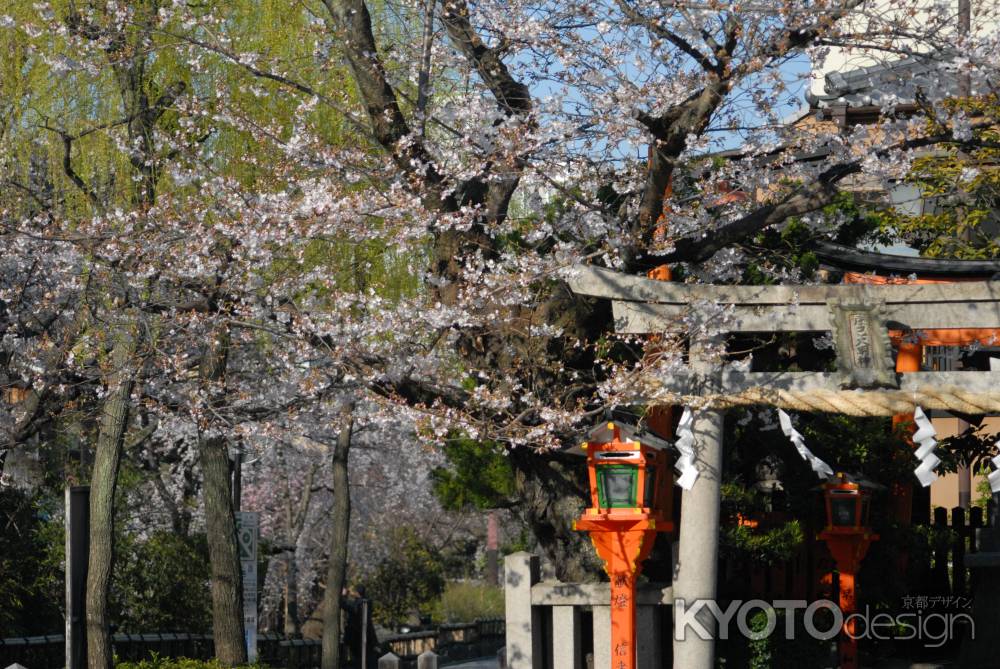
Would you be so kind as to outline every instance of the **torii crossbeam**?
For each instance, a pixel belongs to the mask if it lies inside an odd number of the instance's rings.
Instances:
[[[645,390],[659,399],[680,404],[722,408],[759,404],[799,410],[836,412],[852,415],[892,415],[912,411],[916,405],[973,414],[1000,412],[1000,371],[922,372],[898,376],[892,368],[887,331],[957,328],[1000,328],[1000,282],[969,282],[950,284],[884,285],[736,286],[668,283],[587,266],[576,268],[568,283],[576,294],[612,299],[616,332],[629,334],[656,333],[682,329],[699,318],[697,304],[704,301],[727,307],[711,326],[720,332],[773,332],[834,331],[840,372],[745,372],[717,369],[702,374],[691,371],[662,379],[647,379]]]

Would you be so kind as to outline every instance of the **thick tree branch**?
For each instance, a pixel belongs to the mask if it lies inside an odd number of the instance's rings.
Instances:
[[[633,243],[640,248],[646,248],[652,238],[662,211],[665,193],[675,166],[675,161],[686,148],[688,135],[703,132],[716,110],[723,101],[732,84],[731,78],[711,74],[707,85],[679,104],[656,118],[638,111],[636,117],[650,130],[655,142],[650,146],[648,170],[637,222],[631,229]]]
[[[344,51],[377,139],[386,149],[393,149],[396,144],[409,135],[410,130],[399,106],[395,92],[388,80],[383,66],[379,58],[371,23],[371,17],[366,4],[363,0],[322,0],[343,36],[344,42]]]
[[[830,167],[820,174],[815,180],[803,185],[779,202],[766,205],[743,217],[714,230],[709,234],[700,233],[674,241],[674,252],[657,257],[657,262],[702,261],[708,259],[716,252],[738,242],[770,225],[778,224],[793,216],[797,216],[817,210],[831,203],[838,192],[837,184],[845,178],[862,170],[862,160],[855,160]],[[880,156],[886,156],[895,151],[908,150],[942,144],[952,144],[970,149],[978,147],[978,141],[974,139],[959,142],[949,133],[907,140],[876,152]],[[991,121],[973,125],[974,131],[991,127]]]
[[[388,151],[401,171],[415,180],[415,191],[420,192],[426,207],[440,211],[454,211],[458,206],[453,195],[447,193],[445,181],[423,143],[413,136],[410,128],[400,108],[396,94],[380,61],[367,5],[363,0],[322,0],[329,12],[333,24],[344,37],[343,49],[377,141]]]
[[[497,49],[486,46],[470,22],[468,4],[463,0],[446,0],[443,7],[442,19],[454,44],[475,68],[480,77],[493,94],[501,108],[510,115],[525,114],[531,111],[532,104],[529,90],[524,84],[516,80],[503,62]]]
[[[508,116],[526,117],[531,113],[533,105],[529,88],[513,76],[501,59],[501,49],[488,47],[479,36],[470,20],[468,4],[463,0],[444,0],[442,20],[453,43],[474,68],[493,95],[500,109]],[[463,185],[462,191],[468,193],[478,190],[480,203],[485,204],[485,219],[490,222],[500,222],[506,217],[511,197],[518,187],[525,162],[525,156],[517,156],[510,166],[508,173],[495,179],[486,179],[486,175]],[[487,188],[482,188],[483,180],[490,181]],[[497,164],[504,164],[509,161],[501,161]],[[495,166],[491,162],[489,170]]]
[[[706,260],[723,248],[738,242],[766,227],[783,221],[790,217],[812,212],[832,202],[837,192],[836,184],[846,176],[860,171],[860,161],[832,167],[824,172],[814,181],[804,185],[778,203],[768,204],[737,220],[713,230],[710,234],[681,238],[675,242],[673,252],[656,258],[661,262],[690,261],[694,262]]]
[[[702,133],[730,90],[739,80],[767,63],[786,56],[790,51],[807,45],[831,30],[836,20],[844,16],[864,1],[862,0],[845,0],[841,7],[808,28],[790,28],[776,33],[760,52],[761,57],[748,60],[738,66],[734,66],[733,59],[739,45],[743,27],[737,15],[731,12],[724,17],[721,43],[709,33],[703,32],[704,41],[713,49],[716,61],[714,69],[708,70],[708,81],[702,89],[658,117],[638,112],[635,117],[649,129],[655,141],[650,147],[648,172],[637,221],[630,229],[633,247],[640,250],[648,246],[659,224],[666,193],[676,160],[686,147],[687,135]],[[642,263],[637,261],[640,251],[633,251],[629,259],[633,269]]]

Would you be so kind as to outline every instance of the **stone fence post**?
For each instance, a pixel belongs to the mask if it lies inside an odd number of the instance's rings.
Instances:
[[[534,669],[542,664],[541,614],[539,610],[532,606],[531,588],[539,581],[539,563],[537,557],[526,552],[517,552],[505,557],[504,584],[506,620],[506,662],[508,669]]]
[[[401,669],[402,666],[400,657],[391,652],[389,652],[382,656],[378,661],[378,669]]]
[[[553,664],[553,669],[578,669],[581,653],[581,633],[580,608],[572,605],[560,605],[552,607]]]
[[[428,650],[420,654],[417,659],[417,669],[438,669],[438,656],[432,651]]]

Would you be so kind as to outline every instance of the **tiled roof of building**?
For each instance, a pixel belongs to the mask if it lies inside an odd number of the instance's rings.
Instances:
[[[811,107],[820,109],[840,106],[857,107],[875,106],[879,107],[914,103],[920,91],[940,90],[942,86],[946,95],[958,94],[959,79],[955,65],[937,54],[933,59],[921,56],[913,56],[889,63],[862,67],[842,72],[832,72],[826,75],[823,95],[817,95],[810,91],[805,96]]]

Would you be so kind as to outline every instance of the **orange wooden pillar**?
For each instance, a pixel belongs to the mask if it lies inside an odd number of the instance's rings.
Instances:
[[[649,408],[646,417],[646,423],[655,435],[664,439],[673,439],[673,420],[674,414],[673,407],[669,405],[658,405]],[[649,271],[647,276],[652,279],[663,281],[672,281],[672,273],[669,265],[661,265]],[[673,495],[671,489],[663,501],[663,514],[668,519],[673,519]],[[668,453],[665,457],[669,466],[673,466],[672,458]],[[651,341],[656,342],[655,338]]]
[[[611,585],[611,600],[610,604],[612,669],[636,669],[636,611],[635,592],[636,580],[641,571],[641,564],[648,556],[654,543],[652,535],[657,530],[653,519],[637,520],[629,530],[606,531],[606,527],[591,526],[585,521],[578,521],[577,529],[591,529],[591,537],[598,554],[605,562]]]
[[[870,530],[870,489],[851,481],[843,473],[823,485],[828,525],[818,537],[825,542],[836,563],[839,580],[839,607],[845,619],[838,640],[839,669],[859,669],[857,628],[852,614],[857,612],[856,575],[872,542],[878,540],[879,536]]]
[[[826,541],[837,565],[839,577],[839,606],[844,618],[844,624],[838,639],[838,649],[839,669],[859,669],[858,642],[856,621],[852,616],[857,610],[856,575],[872,541],[877,540],[879,535],[868,533],[848,535],[833,535],[826,533],[820,537]]]
[[[891,518],[904,527],[911,525],[912,519],[913,493],[913,485],[910,480],[894,482],[890,488],[889,501]],[[923,344],[910,341],[900,337],[897,354],[896,369],[897,373],[920,372],[923,354]],[[892,429],[895,434],[899,425],[913,420],[913,413],[895,414],[892,419]],[[910,454],[905,451],[897,451],[897,457]]]
[[[854,573],[841,571],[839,575],[839,606],[845,617],[845,624],[838,642],[838,653],[840,664],[840,669],[855,669],[859,666],[858,657],[858,647],[855,622],[851,616],[857,609]]]

